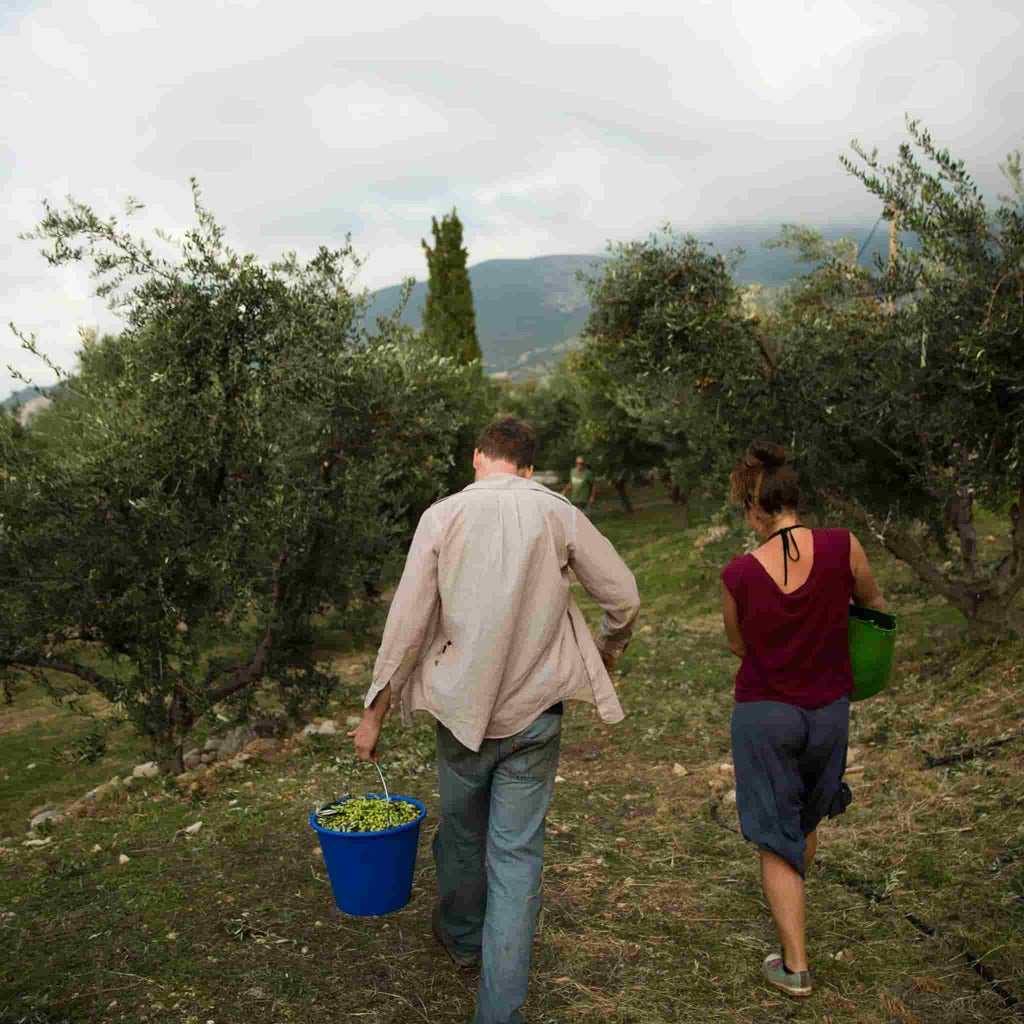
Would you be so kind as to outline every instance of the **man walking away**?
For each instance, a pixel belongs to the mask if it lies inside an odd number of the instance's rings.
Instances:
[[[356,755],[367,761],[376,757],[381,724],[392,701],[398,702],[406,725],[414,711],[426,711],[436,719],[441,819],[433,847],[440,896],[433,917],[434,935],[459,967],[483,963],[473,1024],[522,1024],[535,926],[541,908],[544,824],[558,764],[563,699],[580,699],[594,704],[603,720],[616,723],[624,716],[608,673],[629,640],[640,603],[634,577],[608,541],[563,497],[532,481],[536,435],[526,422],[508,417],[485,428],[472,455],[476,482],[429,508],[420,519],[390,611],[360,725],[352,733]],[[596,643],[569,592],[569,568],[605,612]]]
[[[578,455],[575,461],[575,466],[570,471],[569,481],[563,490],[561,494],[569,496],[574,507],[589,514],[589,510],[593,504],[596,497],[596,485],[593,472],[585,467],[583,455]]]

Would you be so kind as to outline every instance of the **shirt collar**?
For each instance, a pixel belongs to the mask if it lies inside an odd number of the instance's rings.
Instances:
[[[538,489],[544,491],[550,490],[546,486],[535,481],[527,479],[511,473],[492,473],[482,481],[475,481],[467,486],[464,490],[479,489],[500,489],[519,488]]]

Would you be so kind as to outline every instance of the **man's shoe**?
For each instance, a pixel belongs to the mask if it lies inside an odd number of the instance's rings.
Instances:
[[[432,912],[432,931],[435,938],[444,950],[455,966],[461,969],[470,969],[479,967],[481,963],[480,955],[470,954],[460,954],[452,950],[442,931],[440,921],[440,905],[435,905]]]
[[[790,972],[785,968],[782,953],[775,953],[766,957],[762,964],[761,972],[766,981],[778,988],[788,995],[796,997],[806,997],[812,994],[812,989],[809,970]]]

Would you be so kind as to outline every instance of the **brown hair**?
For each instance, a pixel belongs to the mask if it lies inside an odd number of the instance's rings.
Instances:
[[[507,417],[491,422],[480,434],[475,447],[489,458],[510,461],[519,469],[533,467],[535,458],[536,438],[534,430],[526,421],[513,417]]]
[[[796,509],[800,500],[799,478],[783,447],[773,442],[757,441],[752,443],[748,451],[730,473],[730,499],[735,504],[749,507],[757,503],[768,516],[775,516],[787,509]]]

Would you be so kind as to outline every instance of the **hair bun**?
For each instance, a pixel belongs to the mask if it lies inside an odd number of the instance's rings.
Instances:
[[[773,442],[765,441],[758,441],[751,444],[748,457],[766,469],[775,469],[785,465],[788,460],[788,455],[783,447]]]

